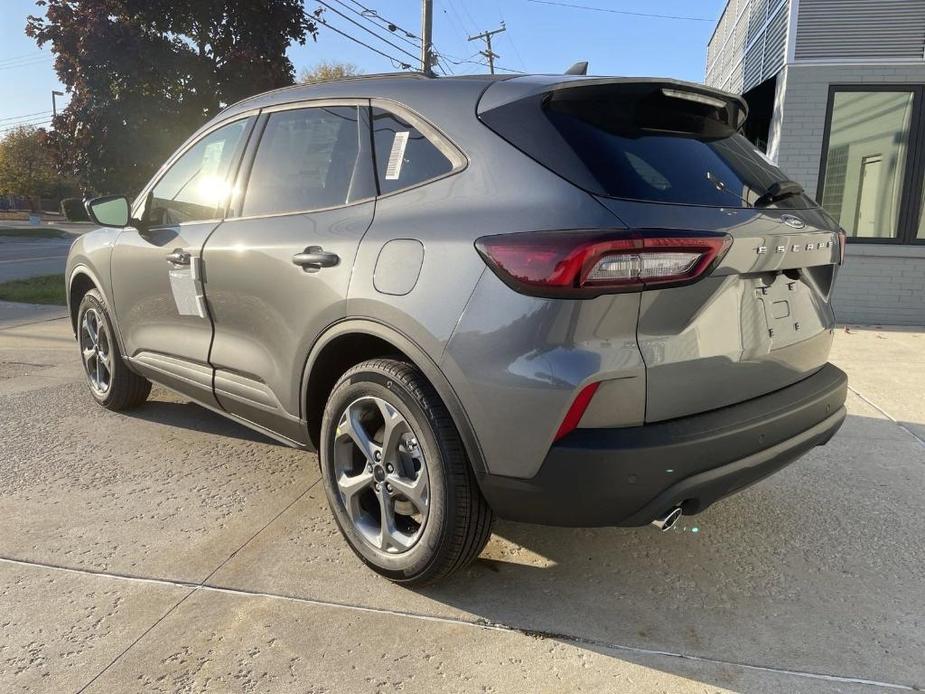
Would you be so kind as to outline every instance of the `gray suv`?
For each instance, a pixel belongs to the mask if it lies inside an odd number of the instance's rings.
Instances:
[[[66,276],[72,318],[92,396],[110,410],[140,406],[154,382],[293,447],[318,450],[324,490],[335,520],[354,553],[380,574],[404,584],[437,580],[477,558],[490,534],[493,517],[564,526],[670,525],[776,471],[834,435],[845,417],[846,376],[827,361],[835,325],[830,300],[845,241],[838,224],[740,134],[748,110],[742,98],[697,85],[667,80],[551,76],[431,78],[387,75],[278,90],[231,105],[186,141],[134,201],[112,195],[87,204],[100,229],[79,238],[71,249]]]

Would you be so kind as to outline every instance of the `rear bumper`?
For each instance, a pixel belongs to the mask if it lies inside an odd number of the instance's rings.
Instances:
[[[646,524],[679,504],[686,514],[698,513],[717,501],[777,471],[815,447],[824,444],[838,431],[846,415],[847,376],[829,363],[814,375],[786,388],[746,402],[694,416],[632,428],[576,430],[551,448],[536,476],[528,480],[486,474],[480,480],[482,490],[497,515],[510,520],[560,526],[637,526]]]

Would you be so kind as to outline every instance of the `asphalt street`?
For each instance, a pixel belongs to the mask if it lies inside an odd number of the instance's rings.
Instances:
[[[37,276],[64,273],[67,254],[73,239],[14,237],[0,236],[0,282]]]
[[[925,479],[925,332],[840,329],[832,358],[851,378],[848,421],[836,438],[792,466],[666,533],[642,529],[556,529],[501,522],[481,558],[465,572],[438,586],[414,591],[392,585],[363,567],[342,541],[327,510],[314,456],[281,446],[157,387],[147,405],[132,413],[114,414],[95,406],[82,381],[81,368],[67,319],[14,323],[0,331],[0,692],[118,691],[449,692],[852,692],[913,691],[925,687],[925,517],[920,512]]]

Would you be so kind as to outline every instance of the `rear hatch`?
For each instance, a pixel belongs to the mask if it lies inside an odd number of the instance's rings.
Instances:
[[[742,99],[697,85],[664,80],[600,79],[557,80],[530,78],[491,86],[480,104],[479,116],[485,124],[534,159],[585,190],[615,215],[615,225],[629,229],[723,232],[733,238],[730,248],[707,276],[688,286],[643,291],[636,338],[646,366],[646,422],[661,421],[723,407],[781,389],[815,373],[827,360],[835,324],[830,301],[842,243],[837,224],[738,132],[747,112]]]

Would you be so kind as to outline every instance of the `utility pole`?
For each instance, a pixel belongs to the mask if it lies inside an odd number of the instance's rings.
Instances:
[[[432,39],[433,7],[433,0],[422,0],[421,37],[421,70],[426,75],[431,75],[433,66]]]
[[[63,96],[64,94],[62,91],[52,90],[51,94],[52,96],[53,113],[53,117],[57,117],[56,100],[56,96]]]
[[[468,38],[468,41],[480,40],[484,40],[486,44],[486,50],[480,52],[480,54],[487,58],[491,74],[495,74],[494,65],[494,60],[501,57],[493,52],[491,40],[493,35],[504,32],[507,29],[503,21],[500,28],[495,30],[486,31]]]

